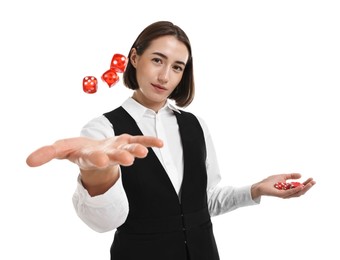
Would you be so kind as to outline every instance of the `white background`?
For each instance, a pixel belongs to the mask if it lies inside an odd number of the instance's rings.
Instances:
[[[340,129],[339,122],[340,102],[338,90],[340,86],[340,9],[337,1],[290,0],[284,1],[128,1],[56,1],[2,1],[0,5],[0,26],[1,30],[0,55],[1,90],[0,95],[1,145],[0,232],[1,240],[0,259],[109,259],[109,250],[114,232],[100,234],[93,231],[77,218],[70,199],[76,186],[77,167],[65,161],[54,161],[37,168],[29,168],[24,162],[29,153],[41,146],[62,138],[77,136],[82,126],[89,120],[120,105],[131,92],[120,83],[110,89],[100,80],[98,92],[92,95],[82,92],[82,78],[87,75],[100,76],[108,69],[113,53],[127,54],[133,42],[142,29],[156,20],[171,20],[186,31],[192,43],[197,90],[196,99],[187,109],[204,118],[213,136],[225,184],[240,186],[253,183],[273,174],[287,172],[301,172],[304,180],[312,176],[318,183],[308,194],[297,199],[285,200],[267,197],[262,199],[261,205],[243,208],[212,219],[221,258],[239,260],[250,259],[339,259],[339,221]]]

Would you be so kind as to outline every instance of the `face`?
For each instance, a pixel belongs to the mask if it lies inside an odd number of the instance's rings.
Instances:
[[[168,97],[180,82],[189,56],[188,50],[184,43],[178,40],[173,36],[163,36],[152,41],[149,47],[144,52],[142,55],[137,55],[136,50],[133,49],[129,60],[136,69],[136,76],[139,87],[133,94],[134,99],[143,105],[157,112],[161,108],[163,107]]]

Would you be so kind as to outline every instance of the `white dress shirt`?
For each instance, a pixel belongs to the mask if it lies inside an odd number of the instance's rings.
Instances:
[[[130,97],[121,106],[133,117],[144,136],[155,136],[161,139],[164,144],[162,148],[152,148],[166,171],[175,189],[180,197],[180,190],[183,177],[183,153],[178,124],[173,111],[179,110],[169,102],[161,109],[157,113],[143,106]],[[78,216],[91,228],[99,232],[104,232],[112,230],[120,226],[125,221],[129,211],[128,201],[122,183],[121,178],[119,178],[115,185],[102,195],[91,197],[81,184],[80,177],[78,177],[78,185],[73,197],[73,203]],[[240,207],[258,204],[259,200],[253,201],[250,193],[250,186],[240,187],[239,188],[228,186],[217,186],[221,179],[219,168],[213,143],[210,134],[206,125],[202,119],[198,118],[203,130],[206,144],[207,154],[206,164],[208,181],[207,185],[208,203],[210,215],[214,216],[222,214]],[[85,136],[97,139],[111,138],[115,135],[112,125],[106,117],[103,115],[93,119],[85,125],[81,131],[81,136]]]

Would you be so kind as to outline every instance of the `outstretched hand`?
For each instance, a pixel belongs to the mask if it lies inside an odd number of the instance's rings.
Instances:
[[[119,165],[128,166],[133,164],[135,158],[143,158],[147,155],[148,151],[147,147],[162,147],[163,144],[161,140],[157,138],[148,136],[133,136],[126,134],[102,140],[96,140],[84,137],[80,137],[57,140],[54,144],[41,147],[28,156],[26,162],[29,166],[34,167],[40,166],[54,159],[66,159],[78,165],[80,169],[88,171],[99,169],[103,169],[115,165]]]
[[[305,181],[300,186],[290,189],[284,190],[280,190],[274,187],[275,183],[280,182],[285,182],[291,179],[295,180],[301,178],[301,174],[297,173],[291,173],[289,174],[282,174],[274,175],[270,176],[263,180],[253,185],[251,191],[253,199],[254,199],[263,195],[269,196],[273,196],[281,198],[289,198],[298,197],[305,194],[316,182],[311,178],[309,178]]]

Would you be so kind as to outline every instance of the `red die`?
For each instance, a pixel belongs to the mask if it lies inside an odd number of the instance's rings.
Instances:
[[[83,91],[86,93],[92,94],[97,92],[98,85],[98,81],[97,81],[96,77],[92,76],[87,76],[83,78]]]
[[[299,186],[304,185],[302,183],[298,182],[291,182],[291,188],[295,188]]]
[[[123,73],[125,71],[127,64],[128,60],[124,55],[120,54],[114,54],[114,55],[111,61],[110,69],[111,69],[119,73]]]
[[[274,186],[276,188],[280,190],[284,189],[283,188],[283,186],[282,182],[277,182],[279,183],[275,183]]]
[[[107,70],[101,77],[103,81],[107,83],[109,87],[111,87],[116,84],[119,80],[119,78],[117,74],[114,70],[110,69],[111,70]]]
[[[301,185],[303,185],[302,183],[298,182],[278,182],[274,184],[274,187],[280,190],[286,190],[295,188]]]

